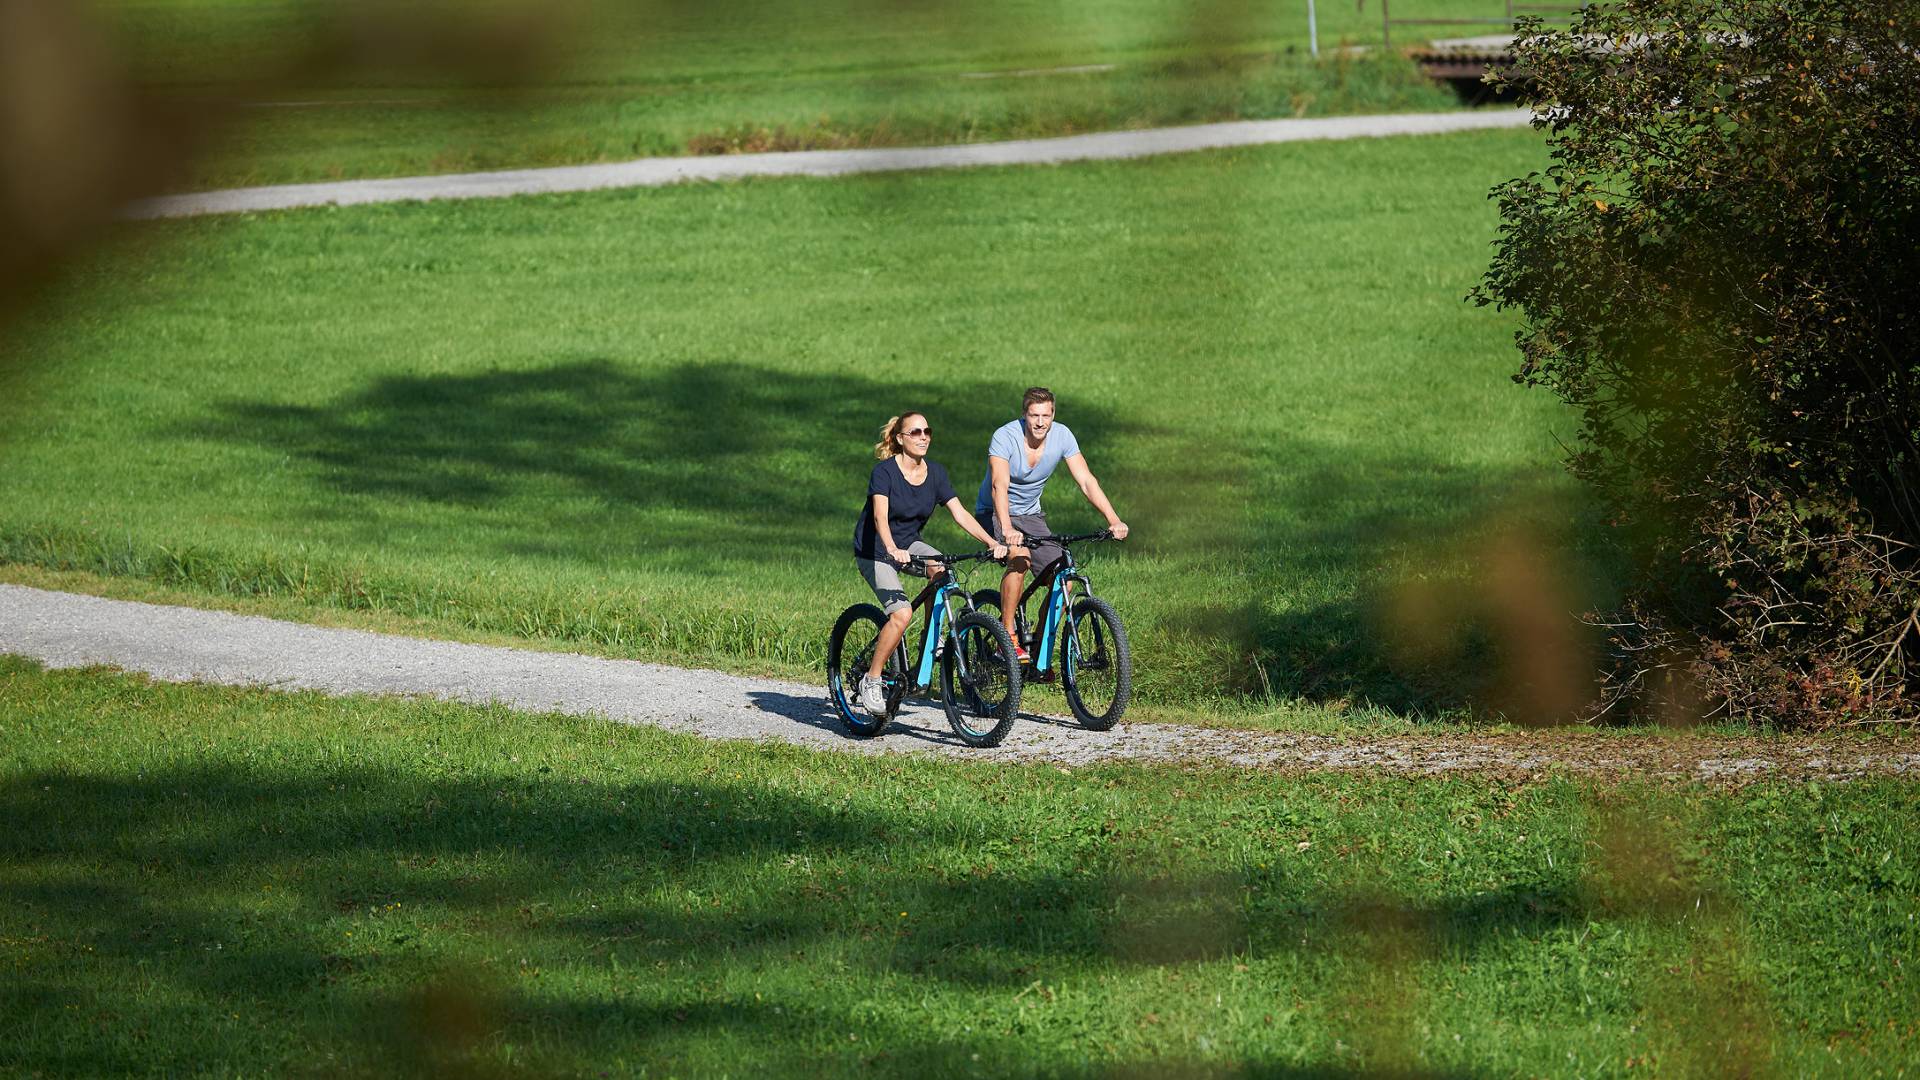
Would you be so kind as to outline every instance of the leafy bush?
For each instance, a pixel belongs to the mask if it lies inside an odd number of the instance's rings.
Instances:
[[[1913,720],[1920,648],[1920,485],[1920,72],[1920,6],[1882,0],[1630,0],[1588,10],[1565,32],[1525,26],[1516,61],[1553,152],[1550,168],[1496,188],[1503,224],[1494,260],[1474,299],[1522,312],[1520,383],[1551,389],[1577,409],[1582,426],[1569,465],[1600,492],[1640,570],[1613,630],[1602,710],[1680,705],[1755,722],[1803,727]]]

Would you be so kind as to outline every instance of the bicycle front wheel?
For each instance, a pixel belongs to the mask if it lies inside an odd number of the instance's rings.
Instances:
[[[983,612],[970,612],[962,615],[953,627],[957,641],[950,641],[941,662],[942,705],[952,727],[962,741],[973,747],[998,746],[1008,732],[1017,713],[1021,691],[1021,669],[1014,656],[1012,640],[999,620]]]
[[[858,702],[858,687],[872,660],[885,615],[872,604],[857,604],[844,611],[832,630],[828,648],[827,669],[829,696],[842,722],[851,734],[862,738],[874,736],[886,725],[891,715],[875,717],[867,712]]]
[[[1076,720],[1091,730],[1111,730],[1125,711],[1131,692],[1131,658],[1127,635],[1116,611],[1103,598],[1084,597],[1075,604],[1060,653],[1060,674],[1065,696]]]

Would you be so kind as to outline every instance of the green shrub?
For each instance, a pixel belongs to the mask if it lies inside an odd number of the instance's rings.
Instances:
[[[1876,0],[1631,0],[1587,11],[1569,31],[1529,29],[1516,52],[1553,153],[1549,169],[1496,188],[1504,229],[1477,300],[1522,312],[1520,383],[1549,388],[1578,409],[1582,427],[1569,464],[1602,494],[1640,571],[1626,608],[1612,619],[1614,651],[1603,708],[1686,703],[1751,721],[1806,727],[1914,719],[1915,660],[1920,646],[1920,490],[1914,476],[1920,427],[1920,62],[1920,7]]]

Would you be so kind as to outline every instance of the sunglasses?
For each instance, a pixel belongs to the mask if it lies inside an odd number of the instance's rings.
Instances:
[[[930,427],[921,427],[919,428],[907,429],[902,432],[903,435],[909,437],[918,437],[925,436],[930,437],[931,433]]]

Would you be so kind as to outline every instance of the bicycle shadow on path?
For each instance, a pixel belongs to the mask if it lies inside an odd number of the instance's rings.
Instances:
[[[948,728],[943,714],[936,703],[909,701],[880,734],[872,739],[863,739],[848,732],[834,708],[821,697],[803,697],[772,691],[753,691],[748,694],[757,709],[793,720],[803,725],[840,735],[846,742],[879,745],[878,740],[903,736],[925,744],[958,747],[964,745]]]
[[[913,739],[916,744],[957,748],[965,745],[949,728],[937,702],[926,700],[916,703],[910,700],[907,707],[874,739],[865,739],[849,734],[834,708],[823,698],[805,697],[771,691],[751,691],[749,695],[756,709],[789,719],[808,727],[838,735],[846,742],[879,744],[879,740],[902,737]],[[1081,730],[1081,725],[1069,718],[1021,710],[1015,720],[1068,730]]]

